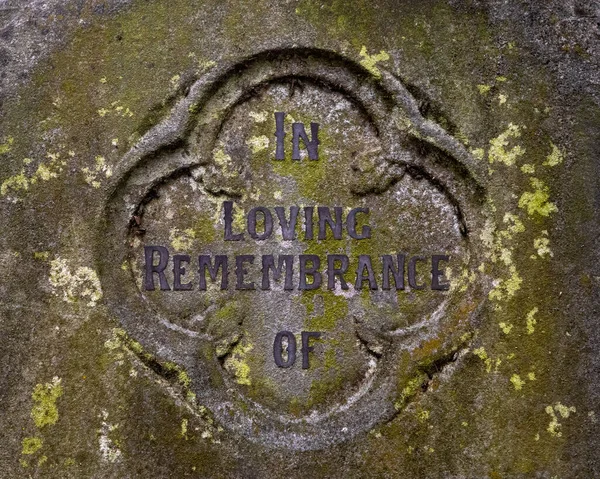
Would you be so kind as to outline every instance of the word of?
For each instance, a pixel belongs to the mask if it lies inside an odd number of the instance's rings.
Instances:
[[[273,348],[274,362],[275,360],[276,365],[282,368],[288,368],[292,366],[296,359],[296,339],[293,333],[286,331],[280,331],[275,337]],[[309,369],[309,353],[313,351],[315,349],[308,344],[311,338],[317,339],[321,337],[321,332],[311,332],[301,331],[302,345],[302,369]],[[283,357],[283,353],[285,349],[283,343],[283,338],[287,338],[287,360],[284,361]]]

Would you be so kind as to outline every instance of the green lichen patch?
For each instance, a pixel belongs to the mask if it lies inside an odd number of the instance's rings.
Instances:
[[[508,148],[512,141],[522,136],[520,126],[510,123],[505,131],[503,132],[497,137],[490,140],[490,146],[488,154],[488,159],[491,164],[495,162],[502,163],[508,166],[514,165],[518,158],[522,156],[526,150],[519,145],[516,145]]]
[[[5,138],[3,142],[3,143],[0,144],[0,155],[8,153],[12,148],[12,146],[14,142],[14,138],[9,136],[9,137]]]
[[[552,167],[559,165],[563,162],[563,155],[559,148],[555,144],[551,143],[552,150],[542,165]]]
[[[545,408],[545,412],[551,417],[551,420],[547,427],[547,431],[551,436],[556,437],[562,437],[562,425],[558,422],[559,416],[564,419],[569,418],[570,414],[576,412],[576,408],[572,406],[568,407],[558,402],[553,405],[549,405]]]
[[[389,60],[389,54],[383,50],[378,54],[369,55],[366,46],[363,46],[360,52],[360,56],[364,58],[359,63],[372,74],[376,78],[381,78],[381,73],[377,67],[376,63]]]
[[[549,201],[550,195],[548,186],[541,180],[537,178],[530,178],[530,181],[533,191],[524,192],[519,199],[518,204],[519,208],[525,209],[530,217],[538,216],[547,217],[551,214],[558,211],[558,209],[554,203]]]
[[[65,259],[58,256],[50,262],[50,272],[49,281],[55,295],[61,297],[65,302],[74,303],[81,300],[86,301],[87,307],[94,307],[103,295],[99,279],[97,273],[91,268],[84,266],[80,266],[74,269],[70,267],[69,262]]]
[[[22,440],[22,455],[31,455],[36,453],[42,447],[43,443],[43,439],[39,437],[27,437]]]
[[[54,377],[52,382],[36,385],[32,394],[34,405],[32,409],[31,416],[35,424],[38,428],[42,428],[48,425],[52,425],[57,422],[59,415],[58,416],[57,400],[63,395],[63,391],[60,378]]]
[[[61,154],[57,152],[47,154],[48,162],[40,162],[36,170],[28,173],[26,169],[32,164],[31,158],[26,158],[22,161],[26,166],[17,174],[3,180],[0,186],[0,195],[4,196],[11,192],[16,193],[20,191],[27,191],[31,186],[43,181],[48,181],[57,177],[62,171],[67,162],[61,158]],[[69,157],[73,153],[69,151]]]

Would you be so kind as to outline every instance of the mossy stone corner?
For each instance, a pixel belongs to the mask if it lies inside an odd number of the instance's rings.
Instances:
[[[409,477],[562,478],[599,476],[600,330],[597,325],[600,278],[597,145],[600,119],[598,10],[586,3],[398,1],[170,1],[109,0],[102,2],[38,2],[0,7],[0,354],[3,360],[0,468],[7,477]]]

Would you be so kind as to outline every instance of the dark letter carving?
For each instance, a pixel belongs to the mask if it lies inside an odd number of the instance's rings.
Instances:
[[[247,223],[248,227],[248,231],[250,235],[253,239],[262,240],[267,239],[271,234],[273,225],[272,216],[270,212],[267,208],[263,207],[256,207],[252,208],[248,214]],[[261,235],[256,232],[257,215],[258,212],[262,213],[264,220],[264,231]]]
[[[408,281],[409,285],[412,289],[419,290],[424,289],[425,285],[418,285],[416,282],[416,263],[419,261],[424,262],[425,258],[421,256],[415,256],[410,259],[408,267]]]
[[[173,260],[173,264],[174,284],[173,288],[175,291],[184,290],[192,290],[192,283],[181,283],[181,276],[185,275],[186,270],[182,263],[190,263],[190,255],[174,255]]]
[[[207,290],[205,273],[208,271],[212,282],[216,281],[219,268],[221,268],[221,275],[222,277],[220,289],[223,290],[227,289],[228,283],[228,267],[227,256],[223,255],[219,255],[215,256],[215,261],[214,265],[211,265],[211,258],[207,255],[199,255],[199,290]]]
[[[292,290],[293,288],[292,279],[293,269],[293,255],[279,255],[278,260],[278,266],[275,268],[274,255],[264,255],[262,258],[262,282],[261,289],[266,290],[271,290],[269,275],[269,271],[273,270],[273,278],[276,282],[280,279],[282,272],[284,261],[285,263],[285,279],[284,290]]]
[[[237,241],[242,240],[243,236],[241,233],[235,234],[232,233],[233,211],[233,201],[226,201],[223,203],[224,207],[225,233],[224,239],[227,241]]]
[[[333,238],[337,240],[342,238],[342,207],[334,207],[335,217],[335,222],[331,219],[330,211],[328,207],[318,207],[319,223],[319,228],[318,239],[326,239],[326,224],[328,224],[333,233]]]
[[[390,285],[389,276],[391,271],[394,279],[396,290],[404,290],[404,273],[405,255],[401,254],[397,254],[398,264],[398,269],[395,268],[393,259],[391,255],[385,255],[382,257],[383,271],[383,279],[382,290],[390,290]]]
[[[308,344],[311,337],[316,339],[320,338],[321,334],[320,332],[307,332],[303,331],[301,334],[302,340],[302,369],[309,369],[309,352],[313,352],[314,348]]]
[[[244,275],[249,272],[244,268],[244,263],[254,264],[254,255],[240,255],[235,257],[236,261],[236,271],[235,269],[237,280],[236,285],[236,289],[241,290],[251,290],[255,289],[253,282],[248,283],[244,283]]]
[[[288,331],[282,331],[277,334],[274,341],[273,348],[274,359],[277,366],[284,368],[289,368],[294,364],[296,357],[296,340],[294,334]],[[284,362],[282,355],[283,349],[283,345],[282,343],[283,337],[287,337],[287,360]]]
[[[275,159],[278,160],[284,160],[285,156],[284,147],[284,138],[286,134],[284,130],[284,124],[285,112],[275,112],[276,128],[275,136],[277,137]]]
[[[348,285],[344,278],[343,274],[347,271],[349,265],[349,261],[348,256],[344,255],[327,255],[328,264],[328,268],[327,272],[328,278],[328,289],[332,290],[335,289],[335,276],[339,277],[342,289],[345,290],[349,289]],[[336,267],[336,261],[341,263],[340,268]]]
[[[357,272],[357,277],[355,287],[358,290],[362,289],[362,285],[364,280],[369,280],[370,290],[377,290],[378,287],[376,282],[375,277],[372,266],[371,259],[369,255],[359,255],[359,262]],[[364,276],[365,268],[367,273],[367,277]]]
[[[361,234],[356,233],[356,214],[361,213],[369,214],[369,208],[354,208],[349,212],[347,219],[347,230],[350,236],[354,239],[367,239],[371,237],[371,231],[370,226],[366,225],[362,226],[361,230]]]
[[[300,277],[298,290],[310,290],[319,289],[321,282],[321,274],[318,270],[320,266],[320,258],[315,255],[299,255],[300,269]],[[312,283],[308,284],[306,280],[307,275],[312,276]],[[311,268],[307,267],[308,262],[312,263]]]
[[[318,134],[319,124],[311,122],[311,134],[312,138],[309,142],[303,123],[292,123],[292,132],[293,136],[292,143],[293,148],[292,155],[292,160],[300,160],[299,139],[301,138],[307,149],[308,155],[311,160],[318,160],[318,144],[319,146]]]
[[[439,270],[439,261],[449,261],[449,255],[432,255],[432,275],[431,290],[449,290],[449,283],[440,284],[439,280],[439,276],[444,274]]]
[[[145,289],[151,291],[155,289],[154,280],[154,273],[159,274],[160,290],[168,291],[170,288],[165,275],[164,272],[167,266],[169,258],[169,252],[165,247],[159,246],[144,246],[145,260]],[[154,265],[153,263],[154,253],[159,252],[159,265]]]

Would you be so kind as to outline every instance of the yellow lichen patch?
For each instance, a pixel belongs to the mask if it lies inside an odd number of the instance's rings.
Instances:
[[[565,419],[569,417],[571,413],[576,413],[576,407],[569,407],[565,406],[558,401],[554,406],[550,405],[545,408],[545,412],[552,418],[547,428],[547,430],[552,436],[557,437],[561,437],[562,433],[560,429],[561,425],[558,421],[558,417],[556,413],[561,417]]]
[[[477,148],[470,150],[472,155],[476,158],[476,159],[481,160],[484,158],[485,154],[485,150],[482,148]]]
[[[107,115],[112,114],[116,116],[125,117],[132,117],[133,113],[129,107],[124,106],[120,104],[119,100],[112,102],[109,108],[101,108],[97,110],[98,114],[102,117],[106,117]]]
[[[247,385],[251,385],[250,372],[250,367],[246,361],[246,357],[249,351],[253,349],[253,344],[242,344],[240,341],[234,348],[230,356],[226,360],[224,365],[229,372],[235,376],[235,379],[238,384]]]
[[[534,174],[535,172],[535,165],[531,164],[523,164],[520,169],[521,169],[522,172],[526,174]]]
[[[95,166],[92,168],[85,167],[81,169],[84,174],[84,178],[87,183],[95,188],[99,188],[101,186],[101,182],[99,181],[98,177],[103,174],[107,178],[112,177],[112,168],[106,164],[105,158],[101,156],[96,156],[95,161]]]
[[[197,71],[198,73],[202,73],[207,71],[211,69],[215,66],[216,66],[216,62],[212,60],[205,60],[202,59],[198,60],[198,67]]]
[[[63,167],[67,163],[61,159],[60,153],[48,153],[49,162],[39,164],[37,170],[31,175],[26,174],[25,168],[22,169],[20,173],[4,180],[0,186],[0,193],[3,197],[11,190],[15,191],[24,190],[28,190],[30,185],[34,185],[40,181],[47,181],[54,178],[57,178],[59,173],[63,171]],[[26,165],[32,164],[32,159],[26,158],[22,161]]]
[[[489,293],[489,298],[499,301],[510,299],[520,288],[522,280],[513,261],[513,249],[510,245],[514,235],[525,231],[524,225],[516,215],[510,213],[506,213],[503,219],[503,223],[507,224],[506,229],[497,231],[492,222],[488,221],[485,226],[480,236],[484,244],[488,250],[487,255],[490,260],[494,263],[501,262],[507,267],[508,273],[507,277],[495,279],[494,288]]]
[[[499,327],[500,327],[504,334],[509,335],[513,327],[513,325],[504,322],[500,322],[502,323],[499,323]]]
[[[181,78],[178,74],[171,77],[170,82],[172,88],[177,88],[179,84]]]
[[[14,143],[14,138],[12,137],[7,137],[4,141],[4,142],[0,144],[0,154],[4,154],[9,152],[12,148],[12,144]]]
[[[188,440],[188,419],[186,418],[182,419],[180,436],[186,440]]]
[[[473,354],[480,358],[484,363],[486,368],[486,372],[489,373],[493,370],[491,369],[494,368],[494,371],[497,372],[499,367],[502,362],[500,358],[495,359],[490,358],[487,353],[483,347],[480,347],[473,350]]]
[[[191,385],[191,379],[185,370],[181,369],[180,369],[177,375],[177,379],[180,385],[181,385],[185,388],[189,388]]]
[[[190,250],[196,237],[196,233],[193,229],[189,228],[182,231],[177,228],[172,228],[169,233],[169,237],[172,246],[175,250],[180,251]]]
[[[488,93],[490,91],[491,87],[490,85],[484,84],[478,84],[477,87],[479,91],[480,94],[484,95]]]
[[[508,148],[511,139],[515,139],[521,136],[520,128],[512,123],[510,123],[507,129],[497,137],[491,140],[488,155],[488,159],[490,163],[498,162],[503,163],[508,166],[514,165],[518,157],[522,156],[526,152],[520,145],[516,145],[511,148]]]
[[[530,381],[535,381],[537,379],[534,372],[529,372],[527,376]]]
[[[360,52],[360,56],[364,57],[364,59],[360,61],[360,64],[372,74],[375,78],[381,78],[381,73],[375,65],[381,61],[386,61],[390,59],[389,54],[382,50],[381,50],[379,54],[369,55],[367,52],[366,46],[363,46]]]
[[[22,455],[31,455],[35,453],[43,446],[43,442],[42,438],[36,437],[25,437],[22,442]]]
[[[253,111],[249,113],[250,117],[257,123],[264,123],[267,119],[267,112],[265,111],[255,112]]]
[[[513,385],[516,391],[517,390],[521,390],[523,386],[525,383],[518,374],[513,374],[510,379],[510,381]]]
[[[521,196],[518,203],[519,208],[526,209],[529,216],[532,217],[537,214],[538,215],[546,217],[552,213],[558,211],[557,206],[553,203],[548,201],[549,197],[549,188],[540,180],[536,178],[530,178],[531,184],[535,191],[531,192],[524,192]]]
[[[253,153],[257,153],[265,150],[269,147],[269,143],[270,143],[269,139],[265,134],[260,136],[254,136],[248,139],[246,143],[250,148]]]
[[[499,94],[498,97],[499,104],[501,105],[505,104],[507,100],[507,96],[503,94]]]
[[[0,193],[3,197],[11,189],[16,191],[21,190],[27,190],[29,186],[29,178],[25,175],[25,171],[23,168],[20,173],[4,180],[0,186]]]
[[[417,418],[420,420],[418,421],[424,422],[428,420],[430,416],[430,412],[426,410],[421,410],[417,412]]]
[[[547,230],[543,230],[542,233],[543,237],[535,238],[533,242],[533,245],[537,252],[538,256],[543,258],[546,256],[554,257],[554,253],[550,250],[549,245],[550,241],[547,236],[548,234]],[[533,258],[537,257],[534,254],[532,257]]]
[[[39,252],[34,252],[33,257],[34,255],[34,259],[40,260],[43,261],[47,261],[50,253],[47,251],[43,251]]]
[[[424,383],[428,378],[426,374],[421,374],[409,380],[407,384],[402,390],[400,397],[394,404],[394,408],[398,410],[402,409],[406,403],[408,399],[418,392],[421,388]]]
[[[87,300],[87,306],[94,307],[98,301],[102,298],[102,292],[100,282],[96,272],[88,267],[77,267],[74,273],[69,267],[67,260],[57,257],[50,262],[50,272],[49,281],[53,289],[53,293],[58,296],[62,295],[62,299],[66,302],[73,303],[79,300]]]
[[[558,165],[562,163],[563,161],[563,155],[559,149],[555,144],[551,143],[552,150],[550,154],[546,159],[546,160],[543,164],[544,166],[548,166],[553,167]]]
[[[538,308],[534,307],[531,311],[528,312],[526,318],[526,322],[527,332],[529,335],[534,333],[535,329],[535,325],[537,321],[534,316],[538,312]]]
[[[239,175],[239,168],[232,159],[224,150],[224,146],[221,142],[213,151],[213,159],[214,163],[219,169],[218,177],[225,179],[236,179]]]
[[[507,80],[507,78],[503,76],[497,76],[496,79],[497,82],[506,82]]]
[[[58,410],[56,404],[58,398],[62,396],[63,392],[61,385],[61,379],[55,376],[51,383],[37,384],[34,389],[32,396],[34,403],[31,414],[32,419],[38,428],[42,428],[47,425],[51,425],[56,423],[58,419]]]

